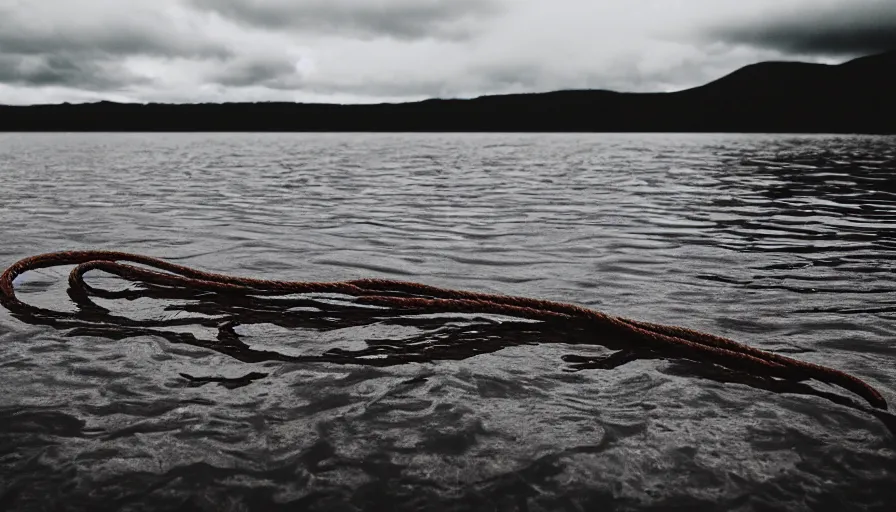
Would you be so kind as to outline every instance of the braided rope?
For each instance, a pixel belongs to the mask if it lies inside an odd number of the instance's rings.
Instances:
[[[69,276],[70,294],[81,306],[99,311],[104,309],[90,301],[89,296],[100,292],[84,282],[84,275],[91,270],[100,270],[130,281],[161,288],[261,296],[277,296],[313,293],[339,294],[354,297],[359,304],[408,313],[425,314],[454,312],[465,313],[495,314],[556,323],[575,323],[597,336],[613,336],[639,347],[661,351],[758,375],[797,381],[811,379],[839,386],[860,396],[877,409],[887,409],[887,402],[878,391],[860,379],[841,371],[748,346],[730,339],[675,326],[661,325],[613,316],[576,305],[543,300],[440,288],[419,283],[382,279],[364,279],[330,282],[277,281],[233,276],[202,271],[143,255],[112,251],[64,251],[31,256],[14,263],[0,275],[0,302],[8,309],[51,319],[66,319],[71,315],[29,305],[19,300],[13,287],[13,280],[26,271],[62,265],[75,265]],[[142,322],[106,315],[120,325],[141,326]],[[157,269],[151,270],[120,262],[130,262]]]

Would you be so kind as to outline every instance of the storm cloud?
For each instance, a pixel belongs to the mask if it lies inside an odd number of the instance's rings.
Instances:
[[[72,58],[64,54],[46,54],[44,55],[0,55],[0,82],[11,84],[29,86],[63,86],[97,90],[109,90],[144,83],[146,80],[131,74],[112,61],[102,61]]]
[[[737,44],[745,44],[787,53],[804,54],[848,55],[873,54],[896,49],[896,3],[892,0],[859,0],[850,4],[843,2],[819,2],[810,9],[779,8],[732,23],[723,24],[707,32],[707,38]]]
[[[232,54],[225,44],[171,22],[163,13],[138,4],[122,9],[123,5],[106,1],[88,0],[77,6],[61,3],[51,10],[43,3],[32,2],[0,6],[0,83],[30,87],[60,87],[96,91],[104,91],[151,85],[152,79],[129,67],[129,58],[153,58],[224,59]]]
[[[176,23],[177,19],[164,11],[153,9],[149,3],[129,2],[114,2],[110,0],[86,0],[76,3],[50,1],[44,2],[23,2],[0,6],[0,53],[29,55],[65,53],[74,54],[99,54],[108,56],[136,54],[166,56],[199,57],[225,56],[229,53],[222,41],[217,41],[186,23]]]
[[[242,87],[256,85],[275,88],[282,88],[289,85],[282,83],[285,78],[294,75],[297,71],[295,67],[284,61],[272,61],[266,62],[249,60],[232,65],[222,70],[211,73],[208,78],[218,84],[226,86]]]
[[[672,91],[700,85],[757,61],[791,59],[831,63],[896,47],[896,2],[889,0],[690,0],[681,3],[662,0],[299,0],[59,0],[22,1],[0,0],[0,103],[15,104],[101,100],[145,102],[291,101],[361,103],[587,88],[626,91]]]
[[[463,39],[472,36],[478,19],[499,14],[503,6],[498,0],[397,0],[372,2],[368,0],[310,0],[300,1],[278,0],[189,0],[190,4],[200,9],[216,13],[234,21],[264,28],[285,29],[303,32],[366,38],[389,37],[408,40],[427,38]]]

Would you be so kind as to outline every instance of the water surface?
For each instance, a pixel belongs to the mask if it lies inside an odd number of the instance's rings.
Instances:
[[[211,271],[289,280],[336,280],[381,276],[442,286],[573,302],[618,315],[691,327],[850,372],[872,384],[896,405],[896,277],[896,139],[891,137],[747,135],[257,134],[0,134],[0,268],[31,254],[66,249],[114,249],[148,254]],[[571,372],[564,354],[602,355],[607,349],[550,342],[512,346],[459,360],[438,359],[383,367],[355,364],[238,361],[221,353],[148,335],[119,339],[82,335],[22,321],[0,310],[0,510],[738,510],[891,510],[896,500],[896,435],[855,396],[815,382],[807,392],[776,392],[699,364],[670,360],[637,360],[614,369]],[[408,335],[388,325],[319,331],[260,324],[236,328],[250,347],[297,356],[360,348],[376,337]],[[17,282],[22,300],[70,311],[63,267],[28,273]],[[170,318],[180,314],[164,301],[139,300],[115,306],[135,317]],[[268,376],[237,386],[196,383],[180,375],[238,377],[253,371]]]

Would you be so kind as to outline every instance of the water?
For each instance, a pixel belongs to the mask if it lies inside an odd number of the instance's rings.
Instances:
[[[117,249],[153,255],[211,271],[291,280],[336,280],[379,276],[452,287],[574,302],[618,315],[700,329],[853,373],[878,388],[896,405],[896,276],[896,139],[879,137],[727,135],[0,134],[0,268],[28,255],[65,249]],[[887,415],[876,416],[850,393],[815,382],[801,392],[779,393],[701,364],[670,360],[635,360],[616,369],[572,371],[562,356],[606,354],[606,348],[547,342],[517,345],[459,360],[439,359],[384,367],[325,363],[242,362],[212,350],[174,344],[156,335],[111,339],[25,323],[0,310],[0,510],[739,510],[891,510],[896,500],[896,445]],[[251,348],[295,355],[358,349],[379,336],[404,337],[402,329],[374,326],[335,330],[285,329],[263,324],[236,329]],[[64,284],[66,267],[27,273],[18,282],[20,298],[34,304],[71,311]],[[141,300],[116,305],[136,317],[175,318],[165,301]],[[268,376],[236,385],[194,382],[180,375],[238,377],[252,372]]]

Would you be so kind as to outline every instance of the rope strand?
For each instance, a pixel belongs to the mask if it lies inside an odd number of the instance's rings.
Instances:
[[[16,277],[30,270],[63,265],[76,265],[69,275],[70,294],[81,307],[100,312],[105,310],[91,301],[89,295],[100,292],[84,282],[84,275],[91,270],[99,270],[133,282],[154,287],[235,295],[278,296],[314,293],[338,294],[353,297],[356,304],[384,308],[394,315],[400,312],[419,314],[446,313],[466,313],[495,314],[552,323],[579,323],[595,337],[617,337],[638,348],[666,351],[676,355],[758,375],[796,381],[811,379],[839,386],[860,396],[877,409],[887,409],[887,402],[878,391],[860,379],[841,371],[748,346],[730,339],[681,327],[656,324],[618,317],[572,304],[514,296],[508,296],[442,288],[412,282],[382,279],[364,279],[330,282],[280,281],[231,276],[202,271],[144,255],[113,251],[63,251],[32,256],[14,263],[0,275],[0,302],[8,309],[51,319],[67,319],[70,315],[29,305],[19,300],[12,284]],[[100,319],[115,320],[119,325],[140,326],[149,324],[107,314]],[[138,267],[132,264],[139,264],[156,270]]]

